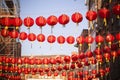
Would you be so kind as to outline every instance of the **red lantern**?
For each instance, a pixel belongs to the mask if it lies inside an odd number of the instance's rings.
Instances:
[[[115,35],[116,39],[117,41],[118,39],[119,45],[120,48],[120,33],[118,33]]]
[[[110,67],[106,67],[105,70],[107,75],[110,71]]]
[[[27,33],[25,32],[20,32],[19,37],[20,41],[21,39],[22,41],[27,39]]]
[[[109,62],[110,60],[110,54],[108,53],[104,53],[104,56],[106,60],[106,62]]]
[[[100,48],[96,48],[94,51],[94,52],[96,55],[100,55],[102,52]]]
[[[54,72],[54,76],[58,76],[58,72]]]
[[[112,10],[115,15],[116,13],[118,20],[120,16],[120,4],[116,4],[118,5],[113,6]]]
[[[28,33],[28,40],[31,41],[35,41],[36,39],[36,35],[34,33],[30,33],[29,35]]]
[[[27,57],[23,58],[23,59],[25,66],[26,68],[29,62],[29,58]]]
[[[110,53],[111,51],[110,47],[106,46],[104,46],[102,50],[103,50],[104,53],[108,53],[106,52]]]
[[[73,36],[68,36],[66,40],[68,44],[73,44],[75,40]]]
[[[113,63],[115,60],[115,59],[118,55],[119,54],[115,51],[112,51],[111,54],[113,58]]]
[[[105,20],[103,20],[106,27],[107,24],[106,18],[109,18],[110,14],[110,11],[106,8],[101,8],[98,13],[100,17],[104,19]]]
[[[28,27],[29,30],[30,30],[30,27],[33,26],[34,23],[34,20],[31,17],[27,17],[24,19],[24,25],[27,27]],[[29,31],[30,32],[30,31]]]
[[[9,31],[7,29],[3,29],[1,30],[1,34],[4,38],[5,37],[9,36]]]
[[[110,46],[111,46],[111,45],[114,40],[114,36],[111,34],[107,34],[106,39],[106,40]]]
[[[21,58],[18,58],[17,63],[18,63],[18,67],[21,67],[19,66],[23,63]]]
[[[66,71],[63,71],[62,74],[62,76],[66,76],[67,75]]]
[[[47,39],[48,42],[50,43],[54,43],[56,41],[56,37],[53,35],[49,35]]]
[[[37,36],[37,40],[40,42],[44,42],[45,40],[45,35],[43,34],[38,34]]]
[[[70,63],[71,58],[69,57],[71,56],[64,56],[64,60],[66,63]]]
[[[65,43],[65,37],[61,35],[57,37],[57,42],[61,45]]]
[[[58,56],[56,58],[56,62],[60,64],[63,63],[62,57]]]
[[[85,39],[83,36],[80,36],[76,38],[76,40],[80,47],[80,51],[83,43],[84,43]]]
[[[91,25],[92,25],[92,29],[93,27],[92,21],[96,19],[97,17],[97,13],[94,11],[91,10],[86,13],[86,18],[89,20]]]
[[[53,33],[52,28],[53,30],[53,26],[57,24],[58,21],[56,16],[52,15],[48,17],[47,20],[47,24],[51,26],[51,33]]]
[[[13,24],[16,28],[17,30],[19,26],[20,27],[22,24],[22,19],[19,17],[15,17],[17,18],[13,18]]]
[[[47,65],[48,63],[49,65],[49,59],[47,58],[43,58],[43,64]]]
[[[89,58],[93,56],[93,53],[91,51],[87,51],[86,54],[87,57]]]
[[[55,58],[51,58],[49,59],[51,64],[56,64],[56,59]]]
[[[100,47],[101,43],[105,40],[104,39],[101,35],[97,35],[95,39],[95,40],[98,44]]]
[[[77,26],[79,22],[80,23],[83,19],[82,14],[78,12],[74,12],[76,13],[73,13],[71,18],[73,22],[77,24]]]
[[[88,45],[89,49],[92,43],[93,43],[94,39],[91,35],[88,35],[85,39],[85,41]]]
[[[75,64],[71,64],[70,68],[73,69],[75,69]]]
[[[105,72],[101,67],[99,70],[100,74],[100,77],[104,78],[103,77],[105,74]]]
[[[85,55],[82,51],[80,54],[79,52],[79,57],[80,59],[84,59],[85,57]]]
[[[2,17],[2,22],[1,22],[4,27],[5,25],[5,29],[8,29],[8,26],[12,25],[11,24],[11,18],[7,17],[3,18]]]
[[[36,23],[41,29],[41,34],[42,32],[42,27],[46,25],[46,18],[42,16],[40,16],[36,18]]]
[[[10,32],[10,37],[13,38],[17,38],[18,36],[18,31],[14,30]]]
[[[101,55],[96,55],[96,59],[100,64],[101,65],[103,61],[103,56]]]
[[[65,14],[61,14],[63,15],[60,15],[58,19],[59,23],[63,25],[64,27],[69,21],[69,16]]]
[[[78,55],[75,53],[71,55],[71,58],[73,62],[76,62],[78,59]]]

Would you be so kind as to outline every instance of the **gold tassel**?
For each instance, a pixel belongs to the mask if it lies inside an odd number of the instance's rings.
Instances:
[[[107,22],[105,17],[104,19],[103,22],[104,20],[104,25],[107,26]]]

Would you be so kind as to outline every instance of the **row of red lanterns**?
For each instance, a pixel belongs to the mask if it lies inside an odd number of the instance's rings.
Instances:
[[[114,59],[118,57],[119,55],[120,57],[120,49],[118,49],[118,46],[114,47],[116,46],[112,46],[112,48],[110,48],[107,46],[106,45],[103,49],[97,48],[93,51],[95,52],[89,51],[85,52],[87,53],[80,52],[82,53],[78,54],[75,53],[70,56],[65,56],[61,57],[61,56],[46,58],[48,57],[44,58],[38,58],[34,57],[32,58],[28,57],[20,58],[9,57],[3,56],[0,57],[0,64],[3,63],[9,64],[7,63],[14,64],[23,65],[27,64],[32,65],[36,64],[37,65],[49,65],[62,64],[66,64],[64,65],[71,64],[71,66],[73,62],[73,67],[72,65],[71,69],[72,67],[75,68],[75,63],[77,64],[77,68],[78,66],[79,68],[83,66],[89,66],[91,64],[97,64],[95,63],[99,61],[101,62],[102,60],[102,63],[104,58],[106,60],[106,62],[111,60],[109,59]],[[94,56],[95,54],[95,58]]]
[[[69,16],[65,14],[63,14],[58,17],[60,18],[55,17],[57,16],[52,15],[50,16],[46,19],[45,17],[41,16],[37,17],[36,20],[35,19],[37,25],[42,28],[42,27],[46,25],[46,23],[51,26],[53,27],[53,26],[57,24],[57,22],[58,22],[64,26],[70,21]],[[18,17],[12,19],[7,17],[3,18],[0,19],[0,24],[4,25],[2,26],[7,26],[6,28],[8,28],[8,26],[13,25],[14,26],[18,28],[19,27],[22,25],[22,19]],[[108,9],[104,7],[105,8],[101,8],[98,12],[99,16],[104,19],[105,24],[106,26],[106,18],[109,18],[110,16],[110,10],[108,10]],[[81,14],[82,13],[76,12],[74,13],[73,13],[71,17],[72,21],[78,24],[79,23],[83,20],[83,18]],[[86,13],[86,18],[90,21],[92,21],[96,19],[97,17],[97,12],[91,10]],[[33,26],[34,22],[33,18],[29,17],[26,17],[24,20],[24,25],[29,28],[32,26]],[[114,5],[112,9],[112,12],[119,17],[120,15],[120,4],[116,4],[118,5]]]
[[[23,41],[24,40],[28,39],[30,41],[35,41],[36,39],[40,42],[44,42],[45,40],[45,35],[41,33],[42,34],[35,35],[37,34],[31,33],[27,34],[26,32],[20,32],[19,34],[19,32],[15,30],[11,31],[9,31],[6,29],[2,29],[0,33],[1,33],[1,36],[5,37],[10,36],[12,38],[18,38]],[[98,45],[99,45],[105,41],[106,40],[110,45],[115,39],[120,43],[120,33],[117,33],[115,36],[110,33],[106,35],[104,40],[104,37],[100,35],[97,35],[94,39],[93,37],[89,35],[85,37],[81,36],[77,37],[76,40],[77,43],[80,44],[81,47],[84,42],[85,42],[89,44],[90,44],[95,40]],[[47,41],[50,43],[54,43],[56,40],[57,38],[57,42],[61,44],[62,44],[66,43],[64,42],[67,41],[67,43],[72,44],[76,41],[75,40],[74,36],[68,36],[66,39],[65,37],[61,35],[56,38],[54,35],[50,35],[47,37]]]
[[[72,71],[68,72],[64,71],[60,72],[55,71],[54,73],[50,72],[51,71],[47,72],[47,73],[47,75],[44,74],[46,74],[46,73],[43,72],[40,72],[39,75],[40,75],[42,80],[42,76],[43,76],[46,75],[45,76],[49,77],[51,77],[51,76],[55,78],[55,77],[60,76],[61,80],[63,78],[66,80],[66,79],[69,80],[82,80],[86,78],[87,79],[94,79],[99,77],[103,78],[103,77],[108,75],[110,71],[110,68],[108,67],[107,66],[104,70],[103,68],[99,69],[98,73],[97,70],[93,69],[92,71],[91,69],[91,72],[87,70],[85,71]],[[24,69],[23,67],[22,71],[20,68],[19,71],[20,73],[24,73],[25,75],[32,74],[33,76],[37,73],[38,74],[36,71],[38,71],[33,68],[29,69],[31,68],[26,68]],[[17,76],[5,74],[3,73],[1,74],[0,75],[2,77],[3,77],[14,80],[14,79],[17,80],[21,80],[22,79],[20,75]],[[74,74],[75,75],[79,76],[77,77],[79,78],[75,78]]]
[[[11,72],[15,73],[13,72],[18,72],[19,74],[23,73],[26,74],[30,74],[34,75],[39,73],[42,77],[44,74],[47,74],[47,76],[52,76],[53,73],[55,77],[56,76],[57,76],[61,73],[63,77],[64,76],[68,76],[66,75],[70,76],[74,76],[74,75],[76,72],[75,70],[74,72],[72,71],[67,72],[63,70],[60,72],[58,71],[54,71],[52,72],[51,70],[47,70],[46,68],[45,73],[43,68],[18,68],[17,66],[13,67],[3,66],[3,70],[6,71]],[[98,73],[96,69],[92,69],[90,73],[89,72],[88,70],[83,71],[85,72],[79,71],[77,71],[77,75],[79,74],[79,76],[83,77],[83,75],[92,75],[90,74],[94,75],[92,74],[97,75]],[[106,71],[107,74],[108,73],[110,72],[110,68],[108,67],[106,67],[104,71],[104,69],[102,68],[99,69],[100,74],[101,72],[104,73],[102,76],[105,74],[105,71]]]

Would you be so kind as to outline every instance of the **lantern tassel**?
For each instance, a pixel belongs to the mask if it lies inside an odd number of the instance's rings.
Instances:
[[[79,26],[79,23],[76,23],[76,26]]]
[[[118,15],[117,14],[117,19],[120,19],[120,16]]]
[[[109,3],[113,2],[111,1],[113,0],[109,0]]]
[[[5,26],[6,31],[8,28],[8,26]]]
[[[103,22],[104,20],[104,25],[107,26],[107,22],[105,17],[104,19]]]
[[[18,28],[20,27],[16,26],[16,30],[20,29]]]
[[[113,64],[115,61],[115,56],[113,56]]]
[[[119,45],[119,49],[120,47],[120,40],[118,41]]]
[[[92,27],[93,30],[94,28],[92,21],[90,21],[90,24]]]

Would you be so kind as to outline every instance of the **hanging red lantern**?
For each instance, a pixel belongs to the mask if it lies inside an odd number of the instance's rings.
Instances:
[[[94,11],[91,10],[86,13],[86,17],[90,22],[90,26],[91,24],[93,29],[93,26],[92,21],[96,19],[97,17],[97,13]]]
[[[22,24],[22,19],[19,17],[15,17],[17,18],[13,18],[13,24],[16,28],[17,30]]]
[[[51,76],[52,74],[50,70],[48,73],[47,71],[47,76]]]
[[[54,75],[55,77],[58,76],[58,72],[54,72]]]
[[[96,55],[100,55],[102,52],[100,48],[96,48],[94,51],[94,52]]]
[[[60,15],[58,19],[59,23],[63,25],[64,27],[69,21],[69,16],[65,14],[61,14],[63,15]]]
[[[35,41],[36,39],[36,35],[33,33],[29,33],[28,36],[28,40],[31,41]]]
[[[120,48],[120,32],[115,35],[116,39],[117,41],[118,39],[119,46]]]
[[[72,36],[68,36],[66,40],[68,44],[73,44],[75,40],[76,39]]]
[[[79,57],[80,59],[84,59],[86,57],[84,53],[82,51],[80,54],[79,52]]]
[[[56,64],[56,59],[52,57],[49,59],[51,64]]]
[[[103,56],[101,55],[96,55],[96,59],[100,64],[101,65],[103,61]]]
[[[9,29],[8,28],[11,24],[11,18],[7,17],[2,18],[2,21],[1,22],[4,27],[5,25],[5,29]]]
[[[23,62],[21,58],[18,58],[17,63],[18,63],[18,67],[20,67]]]
[[[118,55],[117,51],[112,51],[111,54],[113,58],[113,63],[115,60],[115,59]]]
[[[71,69],[75,69],[75,64],[72,63],[70,66]]]
[[[56,62],[59,64],[63,63],[63,61],[62,57],[58,56],[56,58]]]
[[[27,33],[25,32],[20,32],[19,37],[20,41],[21,39],[22,41],[27,39]]]
[[[51,26],[51,33],[53,33],[52,28],[53,30],[53,26],[57,24],[58,21],[56,16],[52,15],[48,17],[47,20],[47,24]]]
[[[61,45],[65,43],[65,37],[61,35],[57,37],[57,42]]]
[[[3,29],[1,30],[1,34],[4,38],[5,37],[9,36],[9,31],[7,29]]]
[[[28,66],[29,62],[29,58],[28,57],[24,57],[23,60],[26,68]]]
[[[73,22],[77,24],[78,25],[83,19],[82,14],[78,12],[74,12],[76,13],[73,13],[71,18]]]
[[[43,58],[43,65],[44,63],[46,67],[49,63],[49,59],[47,58]]]
[[[103,22],[104,20],[104,24],[106,27],[107,23],[106,17],[107,18],[109,18],[110,14],[110,11],[106,8],[101,8],[98,13],[100,17],[104,19]]]
[[[56,37],[53,35],[49,35],[47,39],[48,42],[50,43],[54,43],[56,41]]]
[[[46,18],[42,16],[40,16],[36,18],[36,23],[41,29],[41,34],[42,32],[42,27],[44,27],[45,26],[47,21],[46,22]]]
[[[38,58],[40,59],[36,59],[35,62],[38,66],[39,68],[42,63],[43,63],[42,59]]]
[[[98,34],[95,38],[95,40],[98,44],[99,47],[104,40],[103,36],[99,35]]]
[[[85,41],[88,45],[89,49],[90,49],[92,42],[93,44],[94,38],[90,35],[88,35],[85,39]]]
[[[105,70],[101,68],[99,69],[100,75],[100,76],[102,79],[105,74]]]
[[[76,53],[72,53],[71,58],[73,62],[77,62],[78,58],[78,55]]]
[[[106,67],[105,70],[105,71],[107,75],[110,71],[110,67]]]
[[[30,17],[27,17],[24,19],[24,25],[27,27],[28,27],[29,30],[30,30],[30,27],[33,26],[34,22],[33,18]],[[31,32],[29,31],[29,32]]]
[[[14,30],[12,31],[11,31],[9,35],[10,35],[11,38],[18,38],[18,31]]]
[[[111,52],[111,48],[110,47],[105,45],[102,50],[104,53],[110,53]]]
[[[81,49],[81,48],[85,40],[86,39],[82,36],[80,36],[76,38],[76,40],[80,47],[80,51]]]
[[[114,36],[113,35],[109,33],[109,34],[106,35],[106,40],[110,46],[111,46],[111,45],[114,40]]]
[[[118,19],[119,19],[120,15],[120,4],[116,4],[118,5],[114,5],[112,9],[113,13],[116,14]]]
[[[64,56],[64,62],[68,64],[69,64],[71,60],[70,56]]]
[[[37,40],[40,42],[44,42],[45,40],[45,35],[43,34],[38,34],[37,36]]]
[[[86,54],[87,57],[90,58],[94,55],[93,54],[91,51],[87,51]]]
[[[109,62],[110,60],[110,54],[108,53],[104,53],[104,55],[106,62]]]

